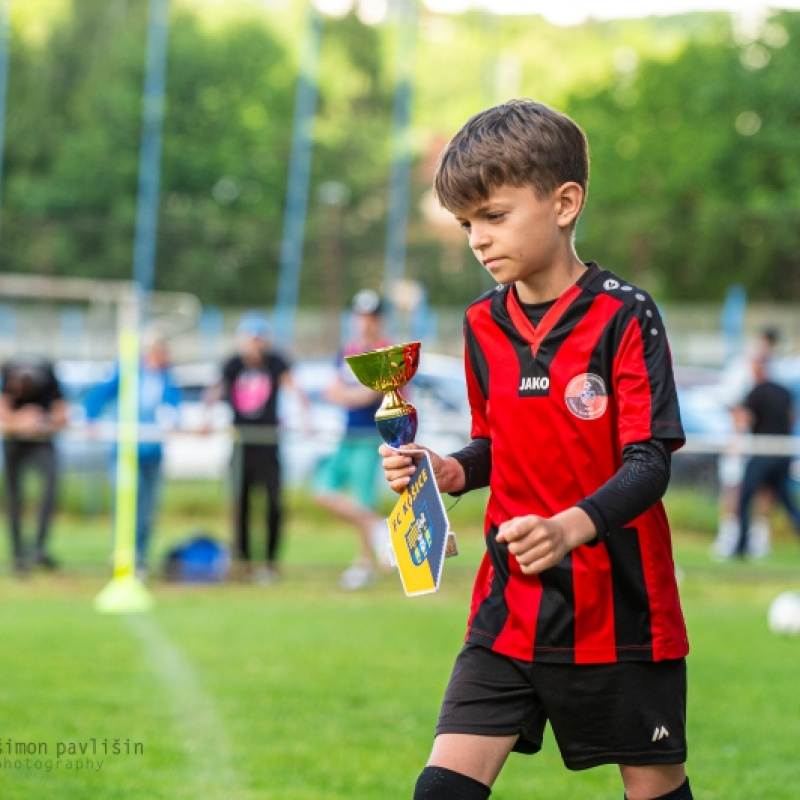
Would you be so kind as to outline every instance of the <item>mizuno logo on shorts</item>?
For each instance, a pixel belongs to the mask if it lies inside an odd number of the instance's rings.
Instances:
[[[660,726],[655,728],[651,741],[654,742],[659,741],[662,739],[669,737],[669,732],[664,726]]]

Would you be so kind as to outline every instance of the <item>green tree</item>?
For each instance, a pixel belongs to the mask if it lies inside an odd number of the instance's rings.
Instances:
[[[7,270],[117,278],[129,276],[138,150],[143,42],[141,35],[143,21],[140,9],[120,0],[105,3],[101,14],[90,0],[75,0],[74,11],[41,47],[29,46],[20,36],[12,42],[6,135],[2,267]],[[139,79],[135,87],[129,79],[130,74]]]
[[[742,283],[754,299],[800,299],[800,272],[797,268],[800,221],[799,157],[794,143],[800,115],[796,100],[796,84],[800,58],[796,47],[789,45],[800,36],[800,15],[787,13],[773,17],[756,38],[737,42],[730,33],[722,43],[692,43],[672,62],[644,61],[635,71],[619,73],[613,85],[595,94],[572,98],[567,106],[589,135],[593,165],[590,199],[580,229],[581,251],[612,269],[654,288],[661,299],[720,300],[730,283]]]
[[[210,26],[194,14],[178,9],[171,20],[155,288],[194,291],[206,302],[267,305],[275,301],[297,70],[296,58],[261,18],[232,17]],[[1,266],[7,270],[121,279],[131,277],[140,137],[147,0],[109,0],[99,13],[93,0],[74,0],[72,11],[38,47],[15,36],[9,96]],[[302,299],[316,303],[322,295],[318,273],[326,222],[315,189],[322,182],[341,181],[348,189],[342,232],[348,287],[374,280],[377,253],[382,252],[383,208],[375,202],[386,193],[391,86],[383,71],[381,34],[350,17],[326,24]]]

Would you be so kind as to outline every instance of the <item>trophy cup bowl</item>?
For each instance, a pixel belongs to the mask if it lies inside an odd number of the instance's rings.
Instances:
[[[413,442],[417,431],[417,412],[414,406],[403,399],[398,390],[410,381],[415,374],[419,364],[421,342],[409,342],[345,357],[346,361],[360,383],[385,395],[382,403],[375,415],[376,426],[384,441],[392,447],[396,447]]]

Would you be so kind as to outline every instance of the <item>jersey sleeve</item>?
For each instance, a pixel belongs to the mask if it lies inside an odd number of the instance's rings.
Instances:
[[[119,365],[115,364],[113,373],[109,379],[94,386],[87,394],[84,403],[86,415],[88,420],[95,420],[99,418],[106,404],[113,400],[118,395],[119,385]]]
[[[163,403],[177,409],[182,401],[182,392],[178,385],[175,383],[171,374],[168,371],[165,375],[165,380],[163,396]]]
[[[483,438],[490,439],[489,426],[487,416],[488,384],[488,365],[467,319],[465,319],[464,328],[465,358],[465,369],[468,398],[472,415],[471,439]]]
[[[665,440],[673,451],[681,447],[685,441],[685,435],[682,427],[672,365],[672,360],[664,325],[656,306],[649,297],[644,296],[644,300],[637,303],[632,313],[625,316],[614,364],[614,391],[618,398],[620,442],[622,448],[632,443],[655,439]]]

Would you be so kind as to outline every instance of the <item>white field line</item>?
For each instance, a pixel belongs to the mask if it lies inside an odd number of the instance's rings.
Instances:
[[[232,749],[223,722],[216,709],[213,700],[202,687],[195,669],[179,648],[168,639],[150,614],[129,614],[124,617],[142,645],[144,654],[152,670],[163,682],[183,748],[189,756],[189,771],[192,782],[198,787],[195,796],[209,800],[229,798],[242,786],[233,764]]]

